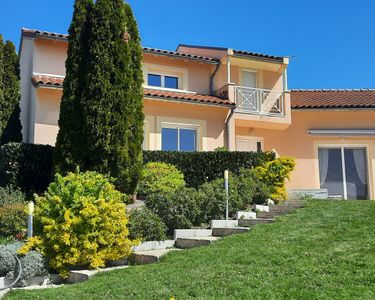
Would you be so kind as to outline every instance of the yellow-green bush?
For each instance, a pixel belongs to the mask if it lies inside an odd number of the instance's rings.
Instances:
[[[167,163],[155,162],[148,162],[144,167],[142,173],[141,179],[138,184],[137,193],[142,198],[146,198],[153,194],[168,193],[172,193],[185,186],[184,175],[173,165]]]
[[[21,248],[19,253],[23,254],[34,248],[44,254],[50,261],[50,266],[65,278],[68,274],[69,268],[76,266],[94,268],[103,267],[107,261],[123,259],[131,254],[131,247],[138,242],[128,239],[129,232],[127,226],[128,220],[125,212],[124,195],[115,189],[109,178],[94,172],[78,173],[70,173],[65,177],[57,175],[42,197],[36,196],[36,202],[35,215],[37,236],[28,240],[25,246]]]
[[[287,200],[287,194],[285,184],[286,179],[289,179],[291,173],[295,167],[295,159],[291,157],[279,157],[272,161],[267,162],[264,166],[260,166],[255,168],[255,172],[262,182],[269,186],[271,189],[271,198],[277,202]]]

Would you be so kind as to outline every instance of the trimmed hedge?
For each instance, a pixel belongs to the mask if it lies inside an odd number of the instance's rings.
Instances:
[[[44,192],[53,178],[52,165],[53,147],[46,145],[25,144],[15,143],[10,143],[0,147],[0,186],[10,186],[18,187],[23,191],[27,193],[31,193],[33,192],[40,193]]]
[[[237,176],[242,168],[251,168],[263,165],[267,162],[275,159],[275,154],[271,152],[226,152],[222,151],[210,152],[188,152],[144,151],[143,156],[144,164],[151,162],[162,162],[169,163],[176,166],[184,175],[187,186],[196,188],[202,184],[223,177],[223,171],[228,170]]]
[[[275,159],[274,153],[270,152],[227,152],[223,151],[205,152],[184,152],[162,151],[143,151],[143,158],[144,164],[151,162],[162,162],[174,165],[183,173],[187,186],[196,188],[202,184],[223,177],[224,170],[228,170],[237,176],[242,168],[251,168],[264,165],[267,162]],[[53,179],[53,173],[52,160],[54,147],[46,145],[25,144],[12,143],[1,146],[0,150],[0,186],[12,185],[19,188],[26,193],[35,192],[40,194],[45,191],[48,185]]]

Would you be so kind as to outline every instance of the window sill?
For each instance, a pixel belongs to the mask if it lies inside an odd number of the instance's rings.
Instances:
[[[143,87],[146,89],[150,89],[157,90],[173,92],[186,93],[193,94],[197,94],[196,92],[180,89],[164,88],[165,87],[152,86],[144,85]]]

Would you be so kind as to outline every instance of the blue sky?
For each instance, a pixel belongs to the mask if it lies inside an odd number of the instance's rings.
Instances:
[[[375,88],[375,0],[271,0],[267,1],[241,0],[129,0],[138,21],[144,46],[174,50],[179,43],[213,46],[222,46],[237,49],[292,57],[288,75],[290,88]],[[73,0],[19,0],[17,1],[1,1],[0,10],[0,32],[5,38],[14,41],[18,47],[20,36],[20,28],[24,27],[66,33],[71,19]]]

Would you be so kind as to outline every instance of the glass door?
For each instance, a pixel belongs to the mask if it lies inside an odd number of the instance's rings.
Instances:
[[[334,198],[351,199],[368,199],[368,194],[367,159],[366,148],[361,148],[340,147],[336,148],[319,148],[318,152],[320,177],[320,187],[328,190],[329,196]]]
[[[239,104],[239,108],[246,111],[257,112],[259,111],[259,107],[257,91],[256,89],[257,85],[257,74],[256,72],[248,71],[242,71],[242,87],[241,92],[239,96],[240,103]]]

